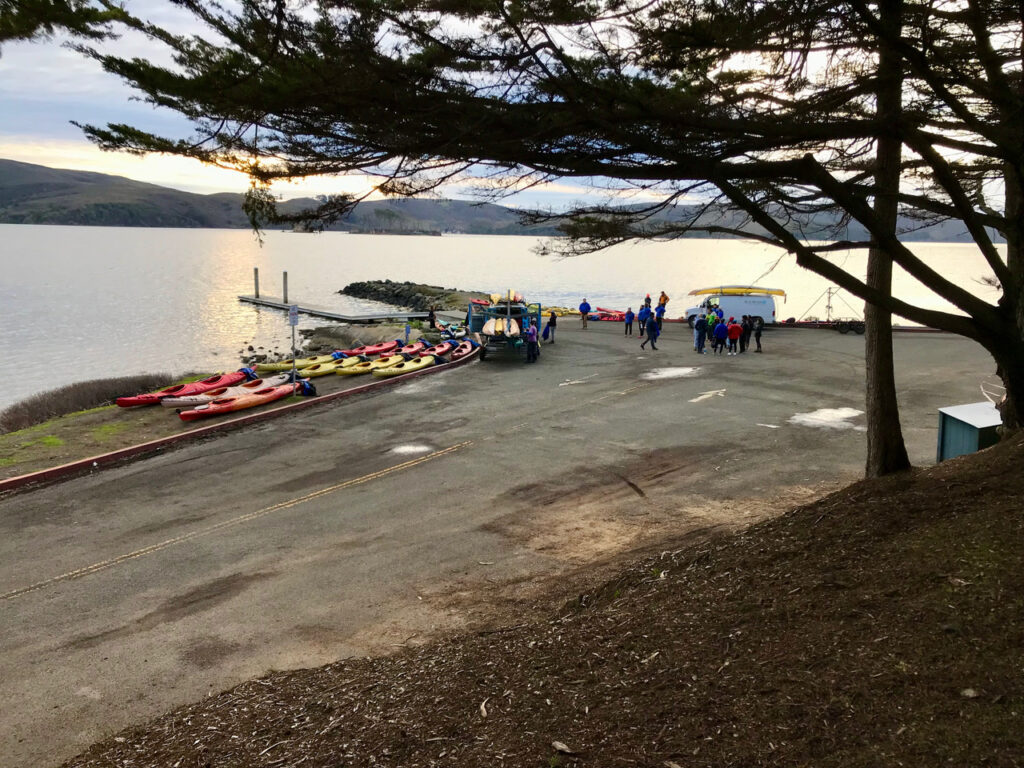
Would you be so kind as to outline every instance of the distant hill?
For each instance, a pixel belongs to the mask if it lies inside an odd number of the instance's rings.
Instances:
[[[0,159],[0,223],[159,227],[246,228],[250,226],[242,208],[243,195],[237,193],[195,194],[106,174],[49,168],[44,166]],[[464,201],[423,199],[399,199],[360,203],[352,214],[331,229],[362,232],[405,234],[455,232],[478,234],[555,234],[554,227],[523,227],[513,209],[491,204],[478,204]],[[317,201],[308,198],[289,201],[281,205],[283,211],[294,211],[315,206]]]
[[[60,169],[0,159],[0,223],[199,228],[246,228],[250,225],[242,210],[241,193],[195,194],[106,174]],[[354,232],[389,234],[459,233],[498,235],[558,235],[554,225],[529,227],[520,224],[517,211],[500,205],[441,199],[398,199],[360,203],[352,213],[330,229]],[[905,241],[971,242],[961,222],[945,222],[900,236]],[[803,230],[807,233],[822,232],[821,239],[831,239],[828,216],[821,216]],[[316,206],[316,201],[308,198],[288,201],[280,206],[286,212]],[[682,218],[694,209],[684,206],[659,215],[662,219]],[[739,223],[738,215],[724,210],[718,213],[722,225]],[[853,239],[867,239],[860,225],[853,225],[847,236]],[[902,221],[901,229],[914,229],[909,221]],[[748,231],[761,234],[760,228],[751,226]]]

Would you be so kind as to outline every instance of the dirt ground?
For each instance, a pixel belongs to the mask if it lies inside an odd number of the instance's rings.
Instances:
[[[708,510],[708,528],[664,544],[598,584],[574,577],[515,601],[471,630],[382,658],[352,660],[259,678],[112,737],[65,764],[69,767],[104,766],[483,766],[629,765],[668,768],[707,766],[1020,766],[1024,752],[1024,519],[1022,515],[1024,436],[981,453],[886,479],[863,481],[739,533],[717,533],[715,510]],[[542,532],[547,545],[569,551],[599,512],[603,494],[636,492],[622,483],[594,490],[593,503]],[[583,540],[589,558],[605,537],[631,534],[621,527]],[[528,535],[529,521],[512,516],[498,524]],[[518,492],[538,498],[548,491],[540,487]]]

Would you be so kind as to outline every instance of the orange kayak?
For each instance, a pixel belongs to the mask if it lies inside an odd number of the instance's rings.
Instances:
[[[309,384],[298,382],[260,389],[250,393],[234,396],[215,399],[204,405],[200,405],[190,410],[181,411],[178,415],[184,421],[191,421],[259,406],[287,397],[294,393],[303,393],[304,389]]]

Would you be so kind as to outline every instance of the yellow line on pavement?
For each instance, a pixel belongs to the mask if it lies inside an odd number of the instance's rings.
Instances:
[[[466,441],[441,450],[356,478],[251,512],[119,556],[92,564],[0,595],[0,600],[5,601],[63,582],[78,579],[134,559],[149,555],[175,545],[257,519],[281,510],[287,509],[337,491],[368,482],[395,472],[407,469],[457,451],[470,445],[474,441]]]

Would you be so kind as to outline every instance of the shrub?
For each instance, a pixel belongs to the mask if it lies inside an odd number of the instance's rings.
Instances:
[[[30,397],[0,411],[0,433],[24,429],[56,417],[113,403],[116,397],[154,390],[166,385],[172,377],[167,373],[159,374],[150,374],[93,380],[72,384]]]

